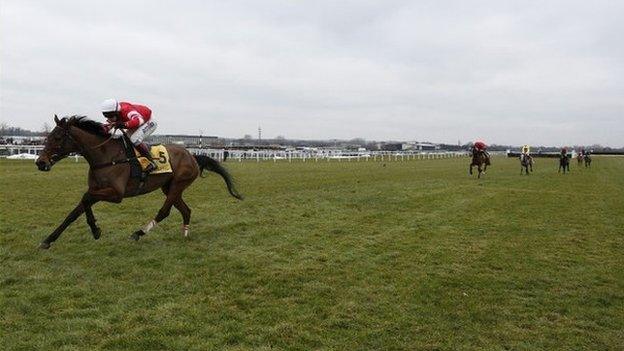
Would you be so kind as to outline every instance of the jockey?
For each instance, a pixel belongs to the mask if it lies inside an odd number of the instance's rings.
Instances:
[[[487,149],[487,145],[482,140],[478,140],[474,143],[473,148],[473,155],[475,155],[479,152],[484,152],[489,158],[489,155],[486,150]]]
[[[528,156],[529,156],[530,152],[530,147],[528,145],[524,145],[522,148],[522,154],[524,154]]]
[[[152,157],[147,144],[143,142],[144,138],[150,135],[155,131],[157,124],[151,117],[153,112],[147,107],[142,105],[125,102],[119,102],[115,99],[107,99],[102,103],[101,110],[108,123],[104,125],[104,130],[108,133],[114,127],[122,129],[128,129],[129,133],[129,138],[141,155],[150,161],[144,172],[149,173],[155,170],[157,166]]]
[[[567,156],[568,151],[567,148],[568,147],[563,147],[561,150],[561,154],[562,158],[563,156]]]
[[[527,160],[531,160],[532,158],[530,155],[530,148],[529,146],[525,144],[522,148],[520,158],[521,161]]]

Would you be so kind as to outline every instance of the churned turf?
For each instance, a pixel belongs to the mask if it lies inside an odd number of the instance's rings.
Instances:
[[[103,232],[101,240],[93,241],[84,217],[79,218],[47,252],[36,247],[72,209],[86,188],[86,164],[66,159],[48,173],[38,172],[32,162],[0,160],[0,350],[270,350],[582,350],[624,350],[624,159],[595,157],[591,171],[572,164],[572,174],[556,174],[557,160],[537,159],[535,174],[521,177],[518,160],[498,158],[484,179],[467,176],[468,159],[455,159],[377,162],[227,162],[246,200],[239,202],[228,195],[221,179],[214,175],[197,181],[185,194],[192,211],[191,238],[185,239],[180,233],[181,215],[176,211],[139,242],[129,241],[128,236],[154,216],[164,199],[160,193],[125,200],[121,205],[97,204],[93,209]]]

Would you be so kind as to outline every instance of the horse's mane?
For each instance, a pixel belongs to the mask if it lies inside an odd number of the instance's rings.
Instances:
[[[89,119],[85,116],[78,115],[69,116],[64,118],[67,122],[68,125],[77,127],[89,133],[94,134],[100,136],[109,136],[109,134],[105,133],[102,127],[102,123]]]

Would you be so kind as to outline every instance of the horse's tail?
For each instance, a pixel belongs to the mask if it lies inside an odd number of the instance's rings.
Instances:
[[[216,160],[210,157],[203,155],[194,155],[195,158],[200,169],[200,176],[204,177],[203,176],[203,171],[206,170],[219,174],[224,180],[227,186],[229,193],[234,197],[240,200],[243,200],[243,196],[236,190],[233,178],[225,168]]]

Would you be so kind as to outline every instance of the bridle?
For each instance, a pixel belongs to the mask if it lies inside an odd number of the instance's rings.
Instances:
[[[78,152],[83,155],[86,153],[84,152],[100,148],[109,142],[113,139],[114,134],[111,134],[107,139],[100,143],[94,146],[86,147],[79,143],[77,141],[72,135],[70,130],[71,126],[69,124],[64,126],[58,126],[63,132],[62,140],[63,139],[62,143],[59,148],[62,150],[66,150],[69,142],[73,143],[74,146],[79,149]],[[50,162],[55,163],[66,156],[59,157],[56,152],[50,156]]]

